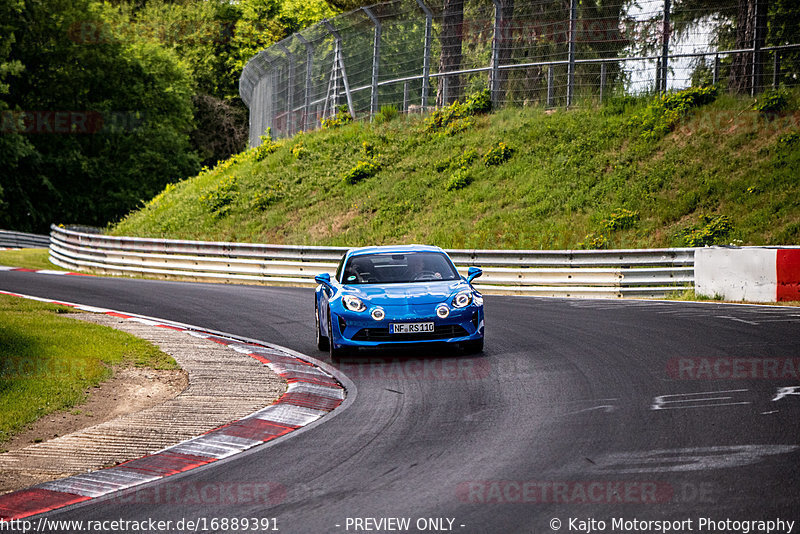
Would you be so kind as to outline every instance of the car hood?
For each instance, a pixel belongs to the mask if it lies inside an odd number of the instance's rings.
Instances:
[[[347,293],[357,296],[363,300],[366,304],[376,306],[406,305],[413,304],[432,304],[443,302],[458,290],[465,290],[470,287],[463,280],[453,280],[451,281],[439,281],[393,284],[365,284],[345,286]]]

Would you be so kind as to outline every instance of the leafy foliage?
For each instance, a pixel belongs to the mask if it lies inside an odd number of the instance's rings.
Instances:
[[[199,202],[212,213],[216,216],[223,216],[227,214],[230,209],[231,205],[236,199],[238,195],[238,186],[235,177],[226,177],[215,186],[203,194],[199,198]]]
[[[380,110],[375,116],[374,120],[378,123],[384,123],[389,122],[395,119],[399,116],[399,111],[395,105],[383,105]]]
[[[684,245],[690,247],[702,247],[722,243],[725,238],[731,233],[733,227],[729,217],[725,215],[701,215],[699,224],[682,230],[678,235],[682,240]]]
[[[779,113],[787,109],[789,105],[789,93],[784,89],[769,89],[759,96],[753,106],[753,110],[766,114],[770,114]]]
[[[341,105],[334,116],[321,119],[321,128],[326,129],[335,128],[352,122],[352,117],[346,105]]]
[[[602,224],[604,228],[611,231],[634,228],[638,222],[640,217],[638,211],[633,211],[625,209],[620,209],[612,212],[608,218],[603,220]]]
[[[352,185],[357,183],[360,181],[373,176],[379,171],[379,166],[371,161],[364,161],[360,161],[343,176],[343,181],[348,184]]]
[[[473,178],[467,169],[458,167],[447,184],[446,189],[448,191],[453,191],[457,190],[462,189],[472,183]]]
[[[718,88],[708,87],[690,88],[658,97],[643,111],[633,116],[630,122],[632,126],[641,128],[641,137],[647,140],[655,140],[660,138],[671,130],[693,109],[713,102],[718,97]]]
[[[501,141],[495,146],[491,147],[483,156],[483,161],[486,166],[493,166],[500,165],[508,161],[512,157],[514,150]]]

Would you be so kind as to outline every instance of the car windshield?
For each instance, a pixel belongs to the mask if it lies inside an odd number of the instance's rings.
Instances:
[[[460,277],[445,254],[433,252],[414,252],[410,253],[363,254],[351,257],[345,266],[343,280],[343,284],[371,284],[425,282],[442,280],[447,281],[456,280]]]

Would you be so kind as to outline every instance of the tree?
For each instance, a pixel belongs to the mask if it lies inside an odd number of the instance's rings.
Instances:
[[[464,25],[464,0],[444,0],[443,15],[440,39],[441,49],[439,68],[440,74],[460,70],[462,61],[462,45]],[[460,79],[459,75],[450,75],[439,78],[436,102],[437,106],[447,105],[459,99],[461,91]],[[445,84],[447,89],[445,94]]]
[[[30,0],[19,3],[20,9],[4,18],[14,37],[6,59],[25,67],[7,76],[9,91],[6,101],[23,143],[14,167],[0,165],[0,186],[4,191],[3,223],[11,228],[45,232],[51,222],[102,225],[121,216],[162,189],[168,183],[197,172],[198,161],[188,142],[193,120],[191,98],[195,87],[187,66],[173,52],[153,43],[122,38],[112,32],[102,34],[102,40],[89,41],[80,38],[80,31],[106,26],[106,7],[91,0]]]
[[[775,24],[782,25],[787,20],[798,20],[800,7],[797,3],[783,0],[776,0],[782,16],[776,17],[776,10],[771,7],[768,0],[738,0],[735,9],[731,10],[730,5],[722,4],[714,0],[679,0],[674,6],[674,21],[678,29],[686,29],[689,25],[709,16],[716,16],[731,21],[733,25],[733,39],[726,33],[727,27],[720,24],[717,39],[718,44],[724,48],[745,49],[762,48],[767,41],[768,35],[767,17],[770,12],[771,27],[769,32],[774,34]],[[732,55],[728,85],[729,90],[738,93],[748,93],[752,90],[759,91],[763,86],[762,74],[763,66],[763,59],[760,54],[744,52]],[[797,38],[797,30],[787,32]]]

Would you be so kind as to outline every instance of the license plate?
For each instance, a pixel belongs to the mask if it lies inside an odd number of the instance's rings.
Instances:
[[[392,323],[388,326],[391,334],[398,334],[417,333],[434,332],[434,322],[428,322],[424,323]]]

